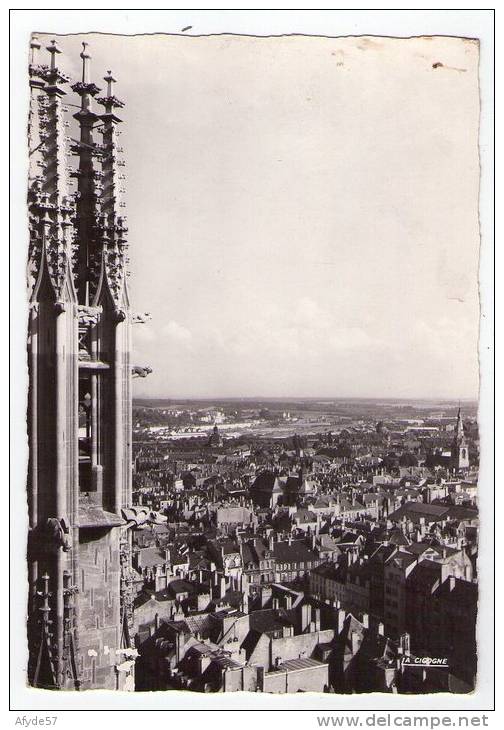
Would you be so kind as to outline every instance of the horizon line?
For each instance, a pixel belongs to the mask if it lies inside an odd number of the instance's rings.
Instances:
[[[468,401],[478,403],[480,397],[470,396],[447,397],[445,396],[309,396],[305,395],[301,396],[265,396],[261,395],[251,396],[218,396],[174,395],[167,396],[154,395],[150,396],[133,396],[133,400],[238,400],[321,400],[325,401],[329,400],[333,401],[342,400],[384,400],[409,401],[413,400],[420,401],[444,401],[449,402]]]

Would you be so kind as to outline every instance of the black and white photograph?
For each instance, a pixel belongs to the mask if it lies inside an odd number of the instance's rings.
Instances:
[[[481,687],[481,542],[491,531],[493,489],[490,458],[481,423],[481,393],[492,375],[480,354],[482,313],[487,305],[481,281],[481,38],[472,34],[262,33],[203,32],[189,21],[172,32],[122,33],[75,21],[72,33],[36,21],[25,36],[24,82],[26,139],[21,240],[16,242],[26,275],[14,283],[25,306],[17,324],[24,343],[24,402],[14,404],[24,424],[24,452],[11,485],[26,513],[17,521],[18,544],[24,545],[26,573],[16,577],[26,632],[14,640],[25,645],[24,684],[41,697],[76,696],[92,705],[95,689],[140,698],[231,694],[321,697],[328,709],[347,697],[411,698],[470,697]]]

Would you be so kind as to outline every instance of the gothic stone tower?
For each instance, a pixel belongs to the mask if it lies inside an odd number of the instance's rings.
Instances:
[[[469,455],[467,442],[464,433],[463,422],[460,409],[459,407],[457,418],[455,433],[452,445],[451,454],[452,468],[458,471],[464,470],[469,468]]]
[[[28,203],[30,232],[28,275],[30,306],[28,333],[29,391],[28,424],[30,452],[28,482],[29,527],[28,554],[30,591],[28,608],[29,682],[36,686],[51,688],[82,688],[133,689],[134,652],[131,648],[131,585],[129,536],[121,510],[131,504],[131,418],[130,311],[126,279],[126,224],[121,212],[119,170],[117,128],[121,121],[114,112],[124,104],[113,95],[113,75],[106,73],[107,93],[97,101],[105,110],[100,115],[91,108],[99,89],[90,80],[90,57],[83,43],[81,79],[71,86],[80,107],[72,122],[64,100],[69,79],[56,65],[59,49],[53,40],[47,48],[50,64],[40,64],[37,57],[42,46],[35,38],[31,41],[29,134],[30,158]],[[77,156],[78,169],[68,169],[68,154]],[[104,135],[101,145],[94,141],[96,131]],[[68,193],[74,177],[77,182],[77,192]],[[68,128],[78,139],[66,137]]]

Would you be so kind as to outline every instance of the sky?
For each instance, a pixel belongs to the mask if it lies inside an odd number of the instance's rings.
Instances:
[[[150,312],[150,322],[133,326],[134,364],[151,366],[152,375],[134,381],[136,397],[309,397],[476,398],[478,390],[478,114],[478,47],[476,42],[451,38],[387,39],[377,38],[114,36],[86,35],[92,57],[92,80],[99,85],[109,68],[117,79],[116,94],[125,101],[121,142],[126,160],[126,196],[131,264],[130,295],[134,312]],[[56,37],[63,51],[59,66],[78,78],[82,36]]]

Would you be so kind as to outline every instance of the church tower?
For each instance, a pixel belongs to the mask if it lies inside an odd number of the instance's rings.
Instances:
[[[468,445],[465,436],[460,406],[457,415],[457,420],[451,453],[452,468],[458,471],[464,470],[469,468],[469,456]]]
[[[81,55],[82,77],[70,87],[80,103],[73,122],[65,103],[69,78],[57,67],[58,45],[52,40],[48,47],[49,65],[39,63],[40,44],[35,38],[31,41],[29,134],[30,156],[28,202],[30,234],[28,272],[30,310],[28,329],[29,399],[28,411],[29,455],[28,491],[29,527],[28,681],[35,686],[58,689],[85,688],[133,689],[134,653],[132,641],[130,536],[121,510],[131,505],[131,419],[130,310],[126,279],[126,225],[120,201],[118,127],[121,121],[114,112],[124,104],[114,96],[111,71],[105,77],[107,93],[96,101],[105,109],[99,114],[93,110],[93,100],[100,90],[90,79],[90,56],[85,43]],[[69,153],[77,158],[78,168],[68,168]],[[68,193],[74,177],[77,182],[77,192]],[[97,131],[104,136],[101,145],[93,139]]]

